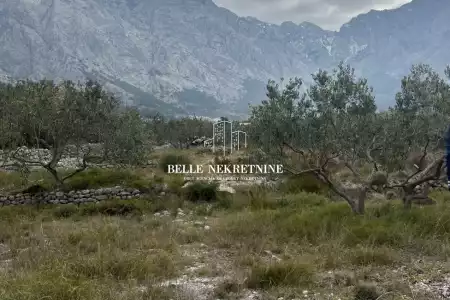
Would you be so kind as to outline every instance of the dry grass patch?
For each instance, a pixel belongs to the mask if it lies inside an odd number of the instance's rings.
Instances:
[[[51,209],[43,210],[38,214],[28,214],[26,207],[14,207],[8,214],[2,209],[2,214],[7,216],[18,212],[15,219],[0,219],[2,230],[1,241],[11,249],[12,268],[5,274],[0,274],[0,299],[78,299],[92,299],[96,300],[115,299],[142,299],[142,292],[133,292],[133,286],[142,285],[149,287],[158,281],[174,277],[186,266],[186,262],[179,253],[179,244],[185,240],[184,233],[170,220],[147,218],[128,218],[96,215],[83,217],[79,222],[73,219],[53,219]],[[152,288],[147,288],[147,293],[158,293]]]
[[[305,287],[310,286],[314,281],[314,268],[312,265],[295,261],[284,261],[282,262],[274,262],[266,264],[262,264],[252,267],[250,273],[247,283],[247,287],[254,289],[255,288],[269,289],[269,288],[282,286]]]

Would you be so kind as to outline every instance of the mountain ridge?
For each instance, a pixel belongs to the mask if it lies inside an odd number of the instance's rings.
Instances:
[[[337,31],[330,31],[308,22],[297,24],[287,21],[279,25],[270,24],[251,17],[240,17],[225,8],[219,7],[211,0],[169,0],[141,1],[119,0],[19,0],[0,3],[0,40],[4,46],[0,51],[0,73],[16,78],[52,78],[80,79],[87,76],[101,79],[107,87],[135,105],[152,109],[162,109],[171,114],[193,114],[217,117],[221,115],[242,116],[247,112],[247,103],[258,103],[265,94],[264,87],[267,80],[300,76],[307,82],[316,70],[335,68],[340,61],[351,64],[359,75],[365,76],[374,87],[379,107],[384,108],[393,103],[395,91],[400,85],[399,79],[407,73],[413,63],[428,63],[441,72],[450,60],[449,48],[450,22],[445,16],[450,14],[450,1],[440,0],[415,0],[394,10],[372,11],[353,18]]]

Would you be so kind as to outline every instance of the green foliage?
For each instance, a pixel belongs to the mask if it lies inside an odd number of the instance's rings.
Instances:
[[[325,196],[304,193],[286,196],[283,200],[274,201],[272,206],[259,209],[250,209],[248,202],[237,211],[237,203],[242,201],[237,193],[230,210],[236,211],[226,219],[219,231],[221,235],[233,237],[233,243],[244,242],[251,237],[264,236],[266,241],[274,245],[283,245],[299,242],[316,246],[332,243],[347,248],[359,247],[358,250],[346,254],[345,258],[349,263],[388,265],[396,262],[401,258],[387,249],[407,249],[412,252],[416,251],[433,255],[442,255],[442,250],[440,244],[450,238],[450,214],[447,203],[405,211],[401,205],[388,204],[368,206],[365,217],[356,216],[350,212],[344,203],[329,203]],[[258,252],[258,248],[251,249]]]
[[[213,129],[213,123],[208,120],[196,117],[187,117],[179,119],[168,119],[160,114],[156,114],[148,120],[148,127],[154,134],[155,140],[157,144],[169,143],[173,146],[180,149],[189,148],[190,144],[196,137],[211,136]]]
[[[321,181],[314,176],[310,174],[304,174],[300,176],[291,176],[287,178],[286,182],[282,183],[281,190],[287,193],[295,194],[297,193],[304,192],[320,194],[326,194],[329,192],[329,188]]]
[[[25,153],[15,152],[17,146],[24,145],[51,150],[52,156],[50,162],[45,162],[41,159],[34,163],[45,165],[45,169],[52,175],[58,184],[62,185],[67,177],[63,177],[56,168],[64,153],[69,151],[83,158],[85,163],[105,161],[116,163],[136,164],[142,162],[148,149],[148,135],[143,122],[136,111],[122,110],[120,100],[106,92],[99,83],[88,80],[84,84],[67,81],[56,83],[50,80],[35,82],[27,80],[0,86],[0,106],[2,110],[0,148],[14,155],[15,159],[23,165],[31,162]],[[102,143],[101,151],[95,151],[88,143]],[[80,163],[78,172],[87,168],[84,163]]]
[[[94,168],[78,174],[67,180],[65,188],[68,190],[79,190],[96,188],[118,186],[118,185],[130,187],[134,187],[140,183],[143,183],[139,176],[126,169],[106,169]]]
[[[429,65],[419,64],[413,66],[409,75],[405,76],[402,80],[401,85],[401,90],[396,96],[396,104],[394,108],[382,115],[380,120],[381,128],[383,134],[375,146],[385,150],[375,154],[375,158],[382,164],[389,165],[391,170],[398,170],[404,168],[404,162],[410,153],[414,151],[423,152],[423,148],[428,144],[428,149],[438,149],[450,120],[449,118],[450,108],[449,104],[450,94],[450,85],[435,72]]]
[[[133,165],[141,165],[147,162],[147,154],[151,148],[149,141],[151,137],[150,132],[146,129],[146,125],[142,121],[138,111],[129,109],[117,116],[117,120],[113,123],[114,129],[114,134],[106,137],[104,145],[108,150],[107,156],[110,161],[118,163]]]
[[[218,183],[212,183],[202,182],[198,181],[191,184],[184,188],[184,194],[185,198],[189,201],[196,202],[204,202],[202,201],[211,202],[218,200]]]
[[[184,165],[186,166],[192,164],[190,158],[184,155],[180,154],[166,154],[160,159],[159,166],[161,170],[167,173],[169,170],[169,165]]]
[[[332,73],[321,70],[312,75],[313,83],[305,93],[301,94],[302,80],[297,78],[292,79],[284,85],[269,81],[267,88],[267,99],[257,106],[252,107],[249,130],[253,145],[267,155],[271,161],[283,164],[285,170],[295,174],[305,170],[314,170],[323,179],[336,183],[328,174],[331,168],[330,160],[336,158],[345,165],[354,168],[359,165],[366,164],[372,168],[390,172],[395,170],[404,169],[406,160],[412,152],[433,149],[442,149],[442,138],[450,120],[450,84],[429,66],[421,64],[413,66],[409,75],[404,77],[401,84],[401,91],[396,95],[396,106],[384,112],[377,112],[374,96],[365,78],[356,78],[354,69],[341,63]],[[356,212],[356,202],[350,197],[343,197]],[[445,74],[450,77],[450,67]]]

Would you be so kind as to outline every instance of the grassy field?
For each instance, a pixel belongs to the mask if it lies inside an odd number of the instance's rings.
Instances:
[[[159,173],[144,169],[132,171],[94,170],[74,178],[69,184],[72,188],[91,188],[110,185],[127,185],[134,186],[151,185],[155,180],[166,182],[175,192],[159,197],[121,201],[117,200],[93,204],[34,207],[30,206],[0,207],[0,300],[71,300],[172,299],[176,300],[199,299],[336,299],[366,300],[387,299],[445,299],[440,297],[450,285],[450,239],[450,193],[436,191],[430,196],[438,202],[436,206],[416,207],[406,212],[398,201],[369,201],[365,216],[354,216],[344,202],[331,202],[326,192],[310,193],[290,188],[275,193],[258,187],[240,189],[233,195],[219,195],[217,199],[208,203],[188,201],[186,195],[180,192],[181,179]],[[1,173],[0,186],[3,190],[16,190],[25,185],[16,174]],[[32,181],[51,185],[44,172],[32,174]]]

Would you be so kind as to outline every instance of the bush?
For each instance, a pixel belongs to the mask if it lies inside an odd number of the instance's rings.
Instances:
[[[231,165],[232,162],[231,161],[229,158],[217,155],[214,158],[214,164],[217,165],[227,165],[227,166]]]
[[[313,282],[314,271],[311,265],[298,263],[293,261],[272,263],[268,265],[259,265],[252,268],[247,284],[248,287],[252,289],[259,288],[267,289],[276,286],[307,286]]]
[[[194,182],[186,187],[184,190],[184,194],[187,200],[194,202],[198,202],[203,201],[210,202],[218,200],[218,184],[216,183]]]
[[[225,299],[231,294],[238,294],[242,289],[241,285],[237,282],[232,280],[227,279],[229,280],[225,280],[218,285],[214,291],[214,294],[216,298]]]
[[[264,151],[257,149],[259,150],[254,150],[250,151],[246,157],[240,159],[241,162],[247,164],[264,164],[270,161],[269,156],[263,152]]]
[[[310,174],[305,174],[300,176],[291,176],[282,184],[281,189],[285,192],[291,194],[296,194],[302,192],[321,194],[328,194],[328,186],[312,175]]]
[[[251,208],[256,210],[263,209],[275,209],[279,207],[279,206],[276,200],[272,199],[271,198],[267,192],[267,191],[262,188],[258,187],[253,187],[249,189],[248,193],[248,197],[250,202],[249,204]]]
[[[188,165],[192,164],[190,158],[184,155],[171,154],[167,154],[162,157],[159,163],[159,165],[160,169],[166,173],[168,173],[168,166],[171,165]]]
[[[151,181],[143,179],[139,179],[131,182],[127,185],[128,187],[137,189],[141,192],[148,193],[151,191],[153,183]]]
[[[380,295],[377,290],[376,286],[372,284],[365,283],[361,283],[356,287],[354,300],[375,300],[379,299]]]
[[[49,190],[41,185],[37,184],[38,185],[33,185],[25,189],[20,193],[25,194],[36,194],[46,192]]]

